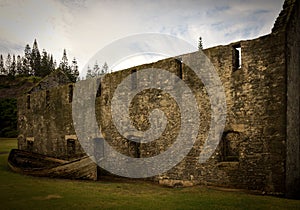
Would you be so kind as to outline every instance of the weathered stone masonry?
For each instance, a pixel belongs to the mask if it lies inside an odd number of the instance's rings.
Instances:
[[[299,1],[293,0],[287,0],[282,11],[275,24],[271,34],[252,40],[236,42],[225,46],[217,46],[203,51],[213,64],[222,81],[226,96],[227,108],[227,119],[223,137],[218,148],[208,161],[202,164],[198,163],[199,156],[203,143],[207,136],[210,122],[210,105],[208,96],[202,83],[190,69],[177,59],[193,59],[193,53],[171,58],[105,75],[102,79],[96,102],[96,115],[106,141],[118,151],[125,155],[138,158],[154,156],[166,150],[173,142],[178,134],[180,127],[180,111],[174,100],[168,94],[156,89],[145,90],[137,95],[131,105],[130,112],[133,124],[140,130],[147,130],[149,126],[148,116],[152,109],[158,108],[164,112],[168,120],[168,124],[162,136],[153,142],[145,144],[139,144],[128,140],[119,134],[112,121],[110,105],[113,93],[122,80],[133,72],[137,72],[138,77],[140,69],[151,68],[159,68],[167,70],[179,76],[191,89],[195,95],[201,118],[201,123],[197,140],[187,157],[172,169],[165,173],[152,178],[165,183],[176,183],[180,180],[185,183],[214,185],[255,190],[273,194],[285,194],[290,197],[299,196],[300,159],[299,126],[299,83],[300,79],[299,64],[300,35],[299,30]],[[18,99],[19,115],[19,148],[55,157],[70,159],[84,155],[75,133],[72,120],[72,92],[75,84],[68,84],[57,87],[40,89]],[[82,123],[89,123],[87,119],[82,119]],[[134,89],[136,78],[132,79]],[[241,67],[239,61],[241,55]],[[240,54],[237,48],[241,49]]]
[[[286,66],[287,70],[286,74],[287,88],[287,121],[286,136],[287,134],[286,143],[286,190],[288,196],[292,196],[297,194],[300,198],[300,142],[299,138],[300,134],[299,118],[300,114],[300,102],[299,104],[300,96],[300,37],[300,8],[299,1],[294,5],[290,1],[285,2],[286,9],[290,9],[289,15],[291,20],[286,23],[286,34],[285,32],[286,40]]]

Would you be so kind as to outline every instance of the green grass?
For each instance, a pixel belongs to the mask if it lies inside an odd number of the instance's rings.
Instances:
[[[0,209],[104,209],[300,209],[300,201],[267,196],[260,196],[248,194],[241,192],[226,192],[199,186],[188,188],[176,188],[174,189],[162,187],[155,184],[140,181],[134,182],[108,182],[77,181],[57,179],[40,178],[25,176],[11,172],[7,167],[7,152],[12,148],[16,148],[17,144],[16,139],[0,139]]]

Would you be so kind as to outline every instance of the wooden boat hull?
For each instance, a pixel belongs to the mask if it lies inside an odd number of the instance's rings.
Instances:
[[[12,171],[23,174],[28,175],[37,176],[41,176],[57,178],[76,179],[80,179],[97,180],[97,165],[93,162],[91,158],[87,156],[74,160],[70,161],[54,158],[39,154],[16,149],[12,149],[10,153],[8,159],[8,165]]]

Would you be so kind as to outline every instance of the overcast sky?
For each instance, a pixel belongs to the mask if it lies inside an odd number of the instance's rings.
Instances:
[[[284,0],[157,0],[139,0],[133,1],[117,0],[5,0],[0,0],[0,52],[6,56],[8,52],[23,54],[24,48],[27,43],[32,47],[33,39],[37,39],[40,51],[44,48],[53,54],[58,63],[65,47],[70,61],[76,56],[81,69],[97,51],[114,41],[129,35],[152,32],[172,35],[182,39],[197,47],[199,36],[202,36],[205,48],[228,43],[239,40],[250,39],[270,33],[273,24],[281,9]]]

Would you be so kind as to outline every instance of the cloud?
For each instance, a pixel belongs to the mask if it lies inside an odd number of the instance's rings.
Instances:
[[[96,63],[102,63],[107,62],[113,70],[119,70],[126,67],[135,66],[139,64],[149,63],[155,60],[170,57],[176,56],[182,54],[193,52],[197,50],[194,46],[181,39],[176,38],[178,37],[168,35],[164,35],[160,33],[144,33],[142,34],[138,34],[125,37],[114,42],[98,51],[89,61],[85,67],[85,71],[87,71],[88,66],[92,67]]]
[[[6,47],[10,47],[13,51],[19,51],[18,54],[23,54],[23,51],[26,44],[30,44],[31,46],[35,38],[37,39],[40,49],[45,48],[48,52],[52,52],[57,57],[59,51],[62,57],[63,47],[71,46],[70,44],[69,27],[72,25],[70,12],[65,6],[58,2],[49,0],[40,1],[34,0],[29,0],[25,1],[19,0],[7,1],[0,6],[0,28],[1,32],[0,36],[0,40],[5,40],[11,44]],[[6,48],[1,41],[0,52],[2,53],[6,53]],[[22,46],[22,50],[19,50],[20,46]],[[14,49],[16,45],[18,49]]]
[[[1,49],[4,53],[5,51],[4,55],[9,53],[10,54],[17,54],[23,50],[24,49],[23,46],[15,42],[11,42],[10,40],[4,39],[0,39],[0,43]]]
[[[0,53],[6,52],[10,48],[14,51],[18,51],[20,47],[32,42],[36,37],[40,47],[52,52],[58,62],[65,47],[70,61],[75,56],[81,68],[85,65],[88,60],[99,50],[114,41],[133,34],[150,33],[163,33],[173,35],[185,40],[197,47],[199,36],[202,36],[204,47],[210,47],[221,44],[226,44],[237,40],[254,38],[269,33],[282,6],[284,0],[273,0],[271,4],[269,0],[189,0],[185,1],[179,0],[155,0],[151,1],[141,0],[124,1],[120,0],[103,0],[99,1],[95,0],[29,0],[25,1],[19,0],[0,2]]]

